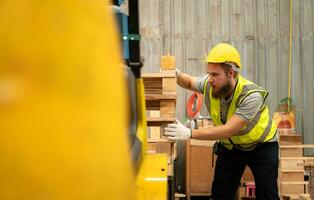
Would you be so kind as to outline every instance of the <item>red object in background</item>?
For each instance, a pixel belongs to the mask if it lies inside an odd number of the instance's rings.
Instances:
[[[278,128],[287,129],[292,128],[291,124],[289,120],[281,120],[278,125]]]
[[[200,110],[202,105],[202,98],[200,94],[196,92],[194,92],[190,97],[187,103],[187,112],[190,119],[194,118]]]

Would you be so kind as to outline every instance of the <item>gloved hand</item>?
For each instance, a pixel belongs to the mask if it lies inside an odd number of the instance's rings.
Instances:
[[[182,72],[177,68],[175,70],[176,77],[179,77],[180,76]]]
[[[190,128],[188,128],[182,124],[179,120],[176,119],[176,121],[177,123],[168,124],[167,127],[164,128],[164,135],[166,135],[168,140],[187,140],[191,138],[191,136],[192,132]]]

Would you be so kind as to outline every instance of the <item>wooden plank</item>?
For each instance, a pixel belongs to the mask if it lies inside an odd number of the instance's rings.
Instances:
[[[304,169],[296,170],[285,170],[279,169],[279,172],[284,172],[282,173],[291,172],[300,172],[304,173]]]
[[[149,110],[160,110],[160,101],[146,101],[146,108],[147,112]]]
[[[211,189],[211,185],[213,178],[214,171],[214,167],[212,165],[212,149],[211,147],[201,146],[190,146],[190,168],[191,178],[190,187],[191,193],[195,194],[196,193],[210,193]]]
[[[280,193],[291,194],[297,194],[297,195],[306,192],[304,191],[305,189],[304,184],[287,184],[279,183]]]
[[[303,169],[303,167],[296,164],[298,163],[302,163],[305,161],[302,159],[297,159],[299,160],[295,159],[291,160],[281,158],[279,161],[279,166],[281,170],[299,170]]]
[[[280,133],[279,138],[279,142],[280,146],[283,145],[289,145],[302,144],[302,137],[303,136],[294,134],[286,135],[281,135]]]
[[[312,160],[306,160],[308,161],[304,161],[304,163],[297,163],[298,166],[302,166],[306,168],[304,169],[308,169],[305,167],[310,167],[314,166],[314,161]]]
[[[174,143],[177,141],[165,139],[159,138],[161,139],[148,139],[148,143]]]
[[[161,57],[161,66],[160,66],[162,70],[168,70],[175,69],[175,57],[170,55],[164,55],[162,56]]]
[[[144,92],[146,93],[144,94],[161,94],[162,93],[162,89],[160,88],[148,88],[150,89],[146,88]]]
[[[175,75],[175,71],[173,70],[163,70],[163,71],[159,73],[155,72],[157,73],[144,73],[143,72],[142,77],[144,81],[148,79],[157,78],[167,78],[176,77]]]
[[[280,146],[280,152],[279,150],[280,156],[280,158],[287,157],[302,157],[303,155],[303,148],[284,148]]]
[[[291,135],[291,136],[295,135],[299,135],[301,134],[297,134],[295,130],[296,129],[278,129],[279,133],[279,135],[287,135],[287,136]]]
[[[314,157],[283,157],[281,158],[279,159],[281,160],[314,160]]]
[[[161,100],[160,103],[160,116],[163,117],[175,117],[175,108],[176,108],[175,106],[176,102],[172,100]]]
[[[175,94],[145,94],[145,97],[146,101],[153,101],[168,100],[175,100],[177,99],[177,95]],[[170,101],[173,102],[175,103],[175,101]]]
[[[160,139],[161,137],[160,131],[161,133],[160,127],[154,126],[150,127],[149,128],[149,139]],[[159,118],[160,116],[160,111],[149,111],[149,116],[152,118]]]
[[[162,127],[166,125],[167,124],[176,122],[175,121],[175,117],[162,117],[161,119],[157,118],[148,118],[147,121],[147,126],[162,126]],[[162,133],[163,131],[161,128],[160,132]]]
[[[310,183],[307,181],[280,181],[279,183],[283,185],[307,185]]]
[[[280,194],[283,199],[284,200],[311,200],[310,196],[309,198],[310,194],[281,194],[283,193]]]
[[[311,200],[310,194],[299,194],[299,200]]]
[[[190,141],[190,145],[193,146],[204,146],[213,147],[213,146],[215,142],[216,141],[206,140],[201,140],[191,139]]]
[[[300,144],[298,145],[280,145],[280,148],[314,148],[314,144]]]
[[[290,182],[293,181],[304,181],[304,170],[289,170],[291,171],[285,170],[287,171],[279,171],[279,180],[283,182],[290,181]]]
[[[176,70],[166,70],[162,69],[160,73],[165,77],[176,77]]]
[[[147,89],[160,89],[158,88],[162,89],[162,80],[160,79],[155,79],[151,78],[149,79],[145,79],[144,82],[144,88]]]
[[[171,122],[175,122],[175,118],[173,117],[147,117],[147,121],[150,122],[163,122],[167,123]]]
[[[163,94],[170,92],[176,92],[177,81],[176,78],[163,78],[162,81],[162,90]]]

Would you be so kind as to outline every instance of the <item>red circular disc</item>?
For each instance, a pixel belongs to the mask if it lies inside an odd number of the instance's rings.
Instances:
[[[190,97],[187,103],[187,112],[190,119],[194,118],[199,111],[200,111],[202,104],[202,98],[200,94],[196,92],[194,92]]]

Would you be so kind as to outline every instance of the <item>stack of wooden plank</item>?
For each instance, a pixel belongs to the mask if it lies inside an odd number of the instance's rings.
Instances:
[[[282,197],[291,197],[291,199],[295,197],[299,198],[300,194],[308,194],[308,190],[309,182],[304,179],[305,170],[303,164],[308,160],[313,160],[313,157],[303,157],[303,148],[314,148],[314,145],[309,144],[309,145],[302,144],[302,136],[291,131],[286,131],[284,132],[280,132],[279,137],[279,180],[278,178],[279,191]]]
[[[163,70],[159,73],[142,74],[143,76],[145,91],[146,107],[147,111],[153,111],[154,114],[147,116],[147,122],[149,126],[160,126],[166,123],[175,122],[175,116],[176,100],[177,96],[176,91],[176,81],[175,70]]]
[[[161,69],[159,73],[147,73],[142,75],[144,83],[145,97],[146,102],[148,133],[149,131],[148,146],[148,153],[166,153],[168,156],[168,175],[173,177],[174,173],[174,161],[176,158],[176,151],[175,142],[167,140],[163,135],[163,129],[167,124],[176,122],[175,121],[176,101],[177,97],[176,88],[176,80],[174,60],[174,56],[163,56],[161,60]]]

